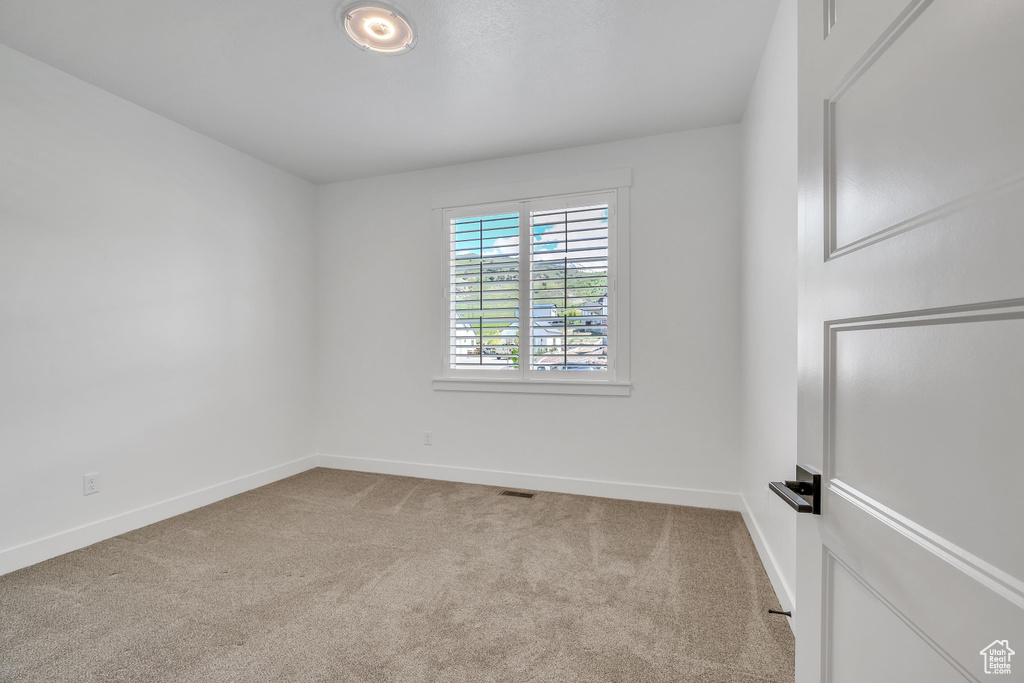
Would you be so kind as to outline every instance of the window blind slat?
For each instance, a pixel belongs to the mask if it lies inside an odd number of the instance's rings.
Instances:
[[[529,285],[531,320],[528,324],[530,365],[533,370],[607,371],[608,344],[607,339],[609,242],[607,205],[531,212],[530,277]]]
[[[520,286],[519,217],[517,213],[452,220],[450,224],[449,255],[449,300],[448,343],[449,367],[456,369],[515,369],[513,358],[518,355]]]
[[[504,213],[452,219],[449,223],[448,268],[448,368],[459,370],[529,370],[589,372],[609,370],[609,331],[610,239],[608,203],[594,203],[599,195],[582,198],[579,205],[558,209],[529,210],[533,200],[519,203],[528,214]],[[521,348],[525,365],[519,365]]]

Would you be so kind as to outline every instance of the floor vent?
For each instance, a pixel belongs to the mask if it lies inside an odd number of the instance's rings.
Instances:
[[[505,490],[500,493],[500,495],[507,496],[526,498],[532,498],[535,494],[531,493],[509,490]]]

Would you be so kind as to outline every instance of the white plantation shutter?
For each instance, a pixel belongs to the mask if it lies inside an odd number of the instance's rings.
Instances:
[[[532,318],[530,325],[530,366],[531,370],[608,371],[608,295],[609,277],[608,204],[597,204],[558,209],[531,211],[530,292]]]
[[[615,381],[614,241],[616,192],[609,191],[594,194],[554,197],[497,205],[444,210],[444,219],[448,240],[445,296],[447,304],[445,377],[604,382]]]
[[[518,368],[520,264],[519,241],[519,215],[517,211],[450,219],[449,272],[449,368],[459,370],[514,370]]]

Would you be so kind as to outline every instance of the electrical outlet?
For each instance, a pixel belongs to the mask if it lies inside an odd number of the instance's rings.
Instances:
[[[424,445],[428,446],[432,446],[432,432],[426,431],[424,434],[423,441]]]
[[[99,492],[101,483],[99,473],[83,474],[83,495],[90,495]]]

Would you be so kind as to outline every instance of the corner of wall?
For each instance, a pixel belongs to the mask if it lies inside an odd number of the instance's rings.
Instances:
[[[782,606],[791,610],[794,602],[796,518],[784,510],[775,511],[774,501],[763,496],[768,480],[791,477],[797,456],[796,422],[797,282],[796,272],[797,200],[797,115],[796,0],[781,0],[742,122],[743,165],[740,297],[741,372],[740,473],[744,518]]]

